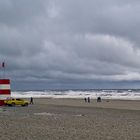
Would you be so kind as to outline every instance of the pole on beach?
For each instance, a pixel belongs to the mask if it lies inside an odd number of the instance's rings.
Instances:
[[[1,75],[2,73],[1,78],[4,79],[5,79],[5,61],[3,61],[0,66],[1,70],[2,68],[2,72]]]
[[[5,80],[5,62],[2,63],[3,73],[3,77]]]

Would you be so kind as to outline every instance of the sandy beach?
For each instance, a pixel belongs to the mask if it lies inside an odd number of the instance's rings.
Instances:
[[[17,107],[0,107],[0,140],[44,140],[140,140],[140,101],[134,101],[112,100],[104,100],[98,104],[94,99],[89,103],[85,103],[83,99],[48,99],[44,98],[42,99],[34,99],[34,104],[27,107],[15,106]]]

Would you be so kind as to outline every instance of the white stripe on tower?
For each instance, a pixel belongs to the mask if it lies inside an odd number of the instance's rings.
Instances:
[[[10,84],[0,84],[0,90],[3,89],[10,89]]]

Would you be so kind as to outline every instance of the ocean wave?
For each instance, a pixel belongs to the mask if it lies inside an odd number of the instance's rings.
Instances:
[[[105,99],[125,99],[140,100],[140,90],[61,90],[63,91],[51,90],[53,91],[49,90],[50,91],[44,90],[46,91],[12,91],[11,94],[12,97],[29,98],[31,97],[42,98],[44,97],[49,98],[81,98],[90,97],[91,99],[95,99],[100,96],[101,97]]]

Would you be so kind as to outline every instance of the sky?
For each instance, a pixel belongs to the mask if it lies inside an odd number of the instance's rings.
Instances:
[[[0,63],[5,62],[5,69],[1,67],[0,70],[0,77],[11,78],[11,86],[13,90],[23,90],[30,89],[28,90],[55,89],[68,89],[111,88],[140,88],[140,20],[139,16],[140,10],[140,1],[138,0],[92,0],[0,0]]]

